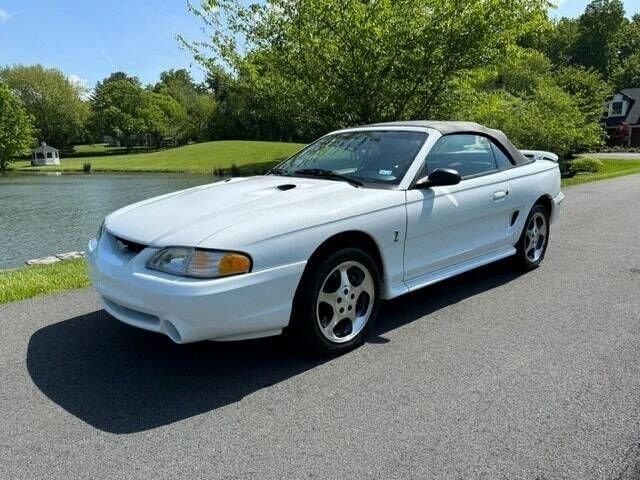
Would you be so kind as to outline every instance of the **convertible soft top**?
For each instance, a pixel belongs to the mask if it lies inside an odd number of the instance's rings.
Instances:
[[[411,127],[418,127],[434,129],[445,135],[457,133],[467,133],[483,135],[491,138],[501,146],[509,155],[517,165],[532,163],[531,159],[525,157],[510,141],[502,131],[488,128],[479,124],[473,122],[451,121],[402,121],[381,123],[366,125],[364,127],[380,127],[389,126],[400,127],[404,126]]]

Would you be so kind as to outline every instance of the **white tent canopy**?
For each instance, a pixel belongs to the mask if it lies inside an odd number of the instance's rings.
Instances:
[[[38,147],[33,150],[32,158],[31,162],[32,166],[55,165],[60,165],[59,153],[57,149],[53,147],[49,146],[43,141],[42,144]]]

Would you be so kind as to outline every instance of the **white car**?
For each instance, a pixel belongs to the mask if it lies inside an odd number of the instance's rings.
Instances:
[[[290,330],[323,352],[343,352],[359,344],[373,324],[381,302],[511,255],[526,269],[536,268],[544,258],[550,230],[563,200],[557,162],[543,159],[526,159],[501,132],[472,123],[411,121],[372,125],[333,132],[317,140],[263,176],[234,178],[146,200],[119,210],[107,216],[97,235],[88,246],[91,279],[109,313],[129,325],[164,334],[177,343],[211,340],[226,341],[271,336]]]

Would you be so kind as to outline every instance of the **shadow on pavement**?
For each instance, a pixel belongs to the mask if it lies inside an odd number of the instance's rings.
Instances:
[[[28,345],[27,368],[36,386],[54,402],[83,421],[103,431],[119,434],[139,432],[175,422],[236,402],[251,393],[305,372],[331,359],[301,354],[295,347],[279,337],[261,340],[229,343],[204,343],[177,346],[163,336],[129,327],[117,321],[102,310],[44,327],[32,335]],[[508,282],[519,276],[506,262],[500,262],[386,303],[376,326],[367,341],[371,343],[387,343],[383,334],[445,307]]]

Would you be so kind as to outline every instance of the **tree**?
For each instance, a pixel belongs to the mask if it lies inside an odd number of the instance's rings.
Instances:
[[[175,99],[170,96],[154,92],[145,92],[145,106],[142,112],[145,124],[145,131],[149,134],[153,136],[156,148],[162,146],[162,140],[167,137],[178,137],[183,134],[182,130],[186,123],[187,114],[184,108]]]
[[[554,24],[552,31],[547,34],[541,42],[545,45],[542,49],[553,63],[557,65],[572,65],[576,64],[575,54],[579,35],[579,23],[578,19],[568,18],[562,18]]]
[[[260,107],[249,112],[260,116],[259,124],[293,125],[298,129],[297,136],[308,137],[334,127],[393,119],[429,117],[452,79],[460,72],[494,60],[507,45],[546,15],[547,0],[492,0],[481,2],[457,0],[382,0],[371,2],[348,0],[329,2],[325,0],[270,0],[264,4],[244,6],[244,2],[233,0],[205,1],[194,13],[204,20],[210,40],[207,44],[186,42],[206,68],[221,64],[229,68],[243,89],[253,96],[251,103]]]
[[[619,38],[618,42],[619,48],[619,60],[617,63],[612,76],[612,82],[617,89],[630,88],[636,88],[640,87],[640,14],[636,14],[631,21],[626,23],[619,33]]]
[[[625,59],[623,63],[618,67],[614,73],[612,81],[616,89],[633,88],[640,88],[640,52]]]
[[[621,29],[617,40],[619,55],[620,59],[625,59],[640,52],[640,14],[637,14],[632,17],[631,21],[625,21]]]
[[[28,153],[34,142],[34,129],[32,123],[32,119],[24,107],[21,101],[9,88],[5,83],[0,82],[0,171],[5,171],[8,166],[16,156]]]
[[[589,121],[596,123],[600,121],[604,112],[604,106],[607,99],[613,94],[613,87],[605,81],[600,74],[594,71],[590,71],[580,67],[574,67],[568,66],[556,70],[553,74],[555,82],[566,92],[572,95],[580,109]]]
[[[594,0],[587,5],[585,12],[578,19],[578,31],[575,46],[574,60],[576,64],[597,70],[604,78],[608,79],[614,68],[618,55],[618,47],[619,35],[626,22],[624,7],[621,0]]]
[[[57,147],[63,149],[83,139],[89,111],[88,105],[82,98],[86,93],[83,88],[73,83],[61,72],[55,69],[45,69],[42,65],[27,66],[18,65],[0,70],[0,79],[4,80],[9,87],[18,94],[27,110],[34,118],[39,139]]]
[[[476,93],[475,101],[465,103],[463,111],[458,113],[465,118],[504,131],[519,148],[541,149],[554,152],[561,156],[565,157],[572,153],[587,150],[600,144],[602,132],[598,124],[588,121],[570,95],[555,85],[548,83],[543,83],[537,86],[531,97],[518,97],[503,90]]]
[[[604,136],[598,122],[602,114],[602,106],[609,91],[608,87],[597,74],[573,67],[567,67],[557,72],[543,54],[533,50],[511,47],[506,58],[495,66],[482,67],[474,70],[458,81],[455,90],[451,95],[451,110],[444,117],[472,120],[504,131],[518,147],[553,151],[563,157],[598,146]]]
[[[137,78],[128,76],[122,72],[116,72],[97,84],[90,101],[93,113],[92,124],[94,131],[99,134],[106,134],[111,136],[127,147],[131,147],[131,136],[145,134],[147,125],[145,119],[147,104],[145,100],[145,92]]]
[[[208,138],[208,127],[215,112],[216,104],[215,97],[204,86],[196,84],[186,69],[163,71],[160,76],[160,81],[152,88],[155,92],[170,96],[179,103],[186,113],[182,120],[181,131],[184,138],[198,141],[202,141]]]

